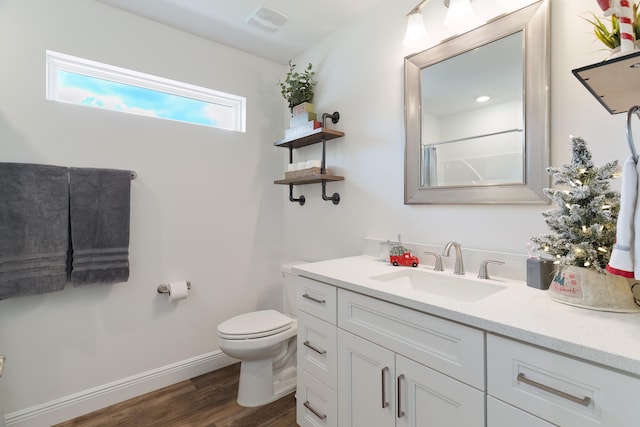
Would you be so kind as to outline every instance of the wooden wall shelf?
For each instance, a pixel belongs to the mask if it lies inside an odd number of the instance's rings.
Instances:
[[[576,77],[603,106],[611,114],[615,114],[627,112],[632,107],[640,103],[640,51],[631,54],[572,70],[572,72]]]
[[[298,148],[322,142],[323,138],[326,141],[345,136],[344,132],[323,128],[318,128],[311,133],[297,138],[280,140],[274,143],[275,146],[289,148]]]
[[[326,182],[344,181],[344,177],[340,176],[325,174],[326,166],[325,162],[326,156],[326,141],[345,136],[344,132],[323,128],[319,128],[301,137],[293,138],[283,139],[274,143],[275,146],[289,149],[289,163],[293,163],[293,150],[299,148],[318,143],[322,143],[322,148],[321,173],[317,174],[287,179],[275,180],[274,184],[289,185],[289,200],[304,205],[306,198],[302,195],[297,198],[293,197],[293,186],[320,183],[322,184],[322,199],[326,201],[330,200],[335,204],[339,204],[340,200],[340,196],[337,192],[330,196],[326,196]],[[332,122],[337,124],[337,118]],[[338,115],[337,111],[334,115]]]
[[[297,185],[301,185],[319,183],[323,181],[341,181],[345,178],[341,176],[330,175],[324,174],[318,174],[289,179],[278,180],[274,181],[274,184],[279,184],[286,185],[290,184]]]

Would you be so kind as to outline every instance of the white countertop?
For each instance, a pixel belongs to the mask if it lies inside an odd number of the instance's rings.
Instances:
[[[504,285],[505,289],[474,302],[464,302],[379,281],[369,278],[376,275],[394,272],[407,267],[394,267],[376,257],[363,255],[298,265],[292,269],[298,274],[336,286],[484,330],[493,333],[530,343],[609,367],[640,376],[640,313],[615,313],[591,310],[563,304],[552,300],[545,291],[528,287],[524,282],[497,278],[488,282]],[[428,271],[432,274],[452,275],[451,271],[434,272],[427,267],[419,266],[418,270]],[[475,280],[475,274],[467,273],[465,278]]]

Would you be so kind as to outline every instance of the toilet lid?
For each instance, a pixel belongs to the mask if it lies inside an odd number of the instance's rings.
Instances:
[[[229,339],[246,339],[257,338],[276,334],[291,328],[292,319],[275,310],[262,310],[239,315],[223,322],[217,328],[219,336]]]

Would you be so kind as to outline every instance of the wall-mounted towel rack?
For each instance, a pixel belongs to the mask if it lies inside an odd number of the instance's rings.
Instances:
[[[627,141],[633,158],[636,163],[638,162],[638,156],[633,137],[631,126],[631,118],[633,114],[636,114],[640,120],[640,106],[636,105],[630,108],[627,113],[627,122],[626,129]]]

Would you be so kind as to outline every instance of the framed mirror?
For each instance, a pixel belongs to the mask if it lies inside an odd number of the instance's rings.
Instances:
[[[476,29],[445,41],[432,48],[405,58],[405,204],[538,204],[549,203],[542,189],[548,187],[549,143],[549,10],[546,0],[542,0],[507,15],[499,17]]]

